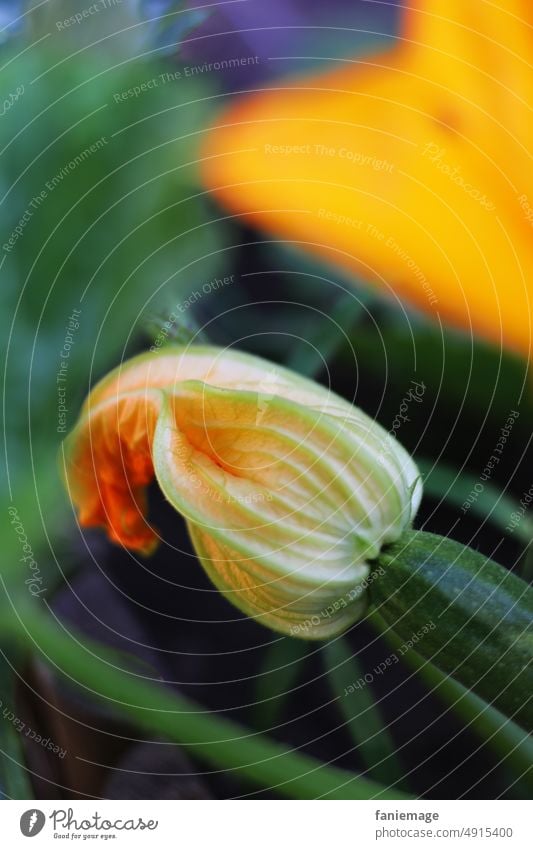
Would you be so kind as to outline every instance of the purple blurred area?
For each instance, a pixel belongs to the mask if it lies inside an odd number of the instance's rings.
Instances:
[[[162,55],[177,52],[183,62],[198,65],[229,59],[258,57],[257,63],[224,70],[220,75],[219,86],[224,89],[251,87],[258,82],[294,73],[301,73],[325,60],[369,53],[390,43],[396,33],[401,4],[400,0],[299,0],[190,0],[186,4],[172,0],[123,0],[147,26],[137,31],[152,57],[155,43]],[[23,31],[29,20],[26,13],[31,0],[0,0],[0,44]],[[66,0],[50,0],[50,12],[55,9],[59,18],[66,16],[74,10]]]
[[[401,2],[397,0],[330,0],[326,3],[321,0],[224,0],[214,3],[209,0],[192,0],[190,8],[206,7],[210,12],[205,22],[192,33],[180,56],[183,61],[210,62],[239,57],[258,56],[258,63],[224,72],[223,88],[242,86],[248,88],[261,81],[294,73],[301,73],[325,60],[359,55],[386,47],[393,39],[397,30]],[[158,7],[165,4],[159,0]]]

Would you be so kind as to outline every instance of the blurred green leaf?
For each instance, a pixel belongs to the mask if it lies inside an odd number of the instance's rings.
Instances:
[[[325,644],[323,650],[324,664],[329,677],[332,691],[336,699],[336,704],[344,720],[358,752],[372,778],[388,787],[402,785],[404,773],[391,735],[384,721],[379,707],[375,701],[370,686],[356,686],[359,680],[363,680],[364,672],[345,639],[341,637]]]
[[[313,799],[322,797],[344,799],[372,798],[387,799],[406,798],[404,793],[388,790],[375,782],[323,763],[307,755],[291,750],[259,733],[252,732],[232,721],[204,711],[186,698],[144,681],[138,675],[116,667],[112,653],[77,634],[66,631],[35,605],[20,599],[16,606],[16,614],[0,618],[0,634],[14,636],[40,655],[72,684],[85,688],[92,697],[108,702],[108,706],[132,718],[138,726],[183,745],[195,755],[215,767],[230,771],[262,787],[271,789],[290,798]]]
[[[309,644],[304,641],[281,636],[267,648],[260,670],[257,673],[254,696],[254,705],[252,711],[252,723],[254,727],[267,730],[272,729],[281,721],[286,703],[298,681],[302,673],[303,663],[309,651]]]
[[[435,499],[445,500],[459,510],[473,492],[477,496],[469,505],[468,512],[484,521],[491,521],[501,532],[506,533],[512,515],[519,507],[518,502],[504,493],[496,486],[488,482],[483,483],[483,490],[479,492],[473,488],[481,482],[479,477],[457,469],[440,462],[436,463],[424,458],[417,458],[416,463],[423,474],[425,494]],[[513,531],[514,536],[528,546],[533,538],[533,522],[526,514]]]
[[[24,763],[24,757],[19,733],[9,717],[14,711],[15,703],[13,674],[4,654],[0,651],[0,799],[3,793],[8,799],[32,799],[34,796]]]
[[[347,344],[357,322],[364,310],[362,303],[351,293],[342,290],[336,293],[336,299],[327,314],[318,312],[311,315],[306,326],[300,330],[299,337],[292,345],[286,364],[290,368],[309,377],[315,377],[322,371],[328,369],[329,365],[340,350]]]
[[[68,500],[60,482],[55,456],[41,462],[38,468],[33,468],[33,474],[20,475],[20,466],[15,469],[11,468],[11,493],[5,483],[0,489],[0,524],[2,539],[2,566],[0,572],[12,592],[21,587],[28,593],[28,584],[33,575],[29,562],[32,555],[39,571],[44,598],[64,580],[70,569],[71,565],[65,556],[59,563],[55,556],[62,550],[61,540],[65,533],[65,517],[68,513]],[[0,617],[6,600],[0,593]]]
[[[533,742],[531,735],[481,698],[468,690],[456,680],[440,671],[437,667],[420,656],[414,649],[402,653],[402,659],[422,680],[427,686],[430,693],[434,694],[444,702],[464,723],[467,728],[479,736],[486,747],[491,749],[500,759],[500,763],[512,769],[515,777],[529,788],[529,793],[533,788]],[[366,620],[395,652],[403,647],[403,641],[389,628],[384,620],[376,610],[371,610]]]
[[[1,481],[2,500],[19,506],[32,537],[40,522],[39,505],[46,504],[47,522],[67,504],[54,462],[58,446],[77,418],[79,407],[94,381],[124,356],[138,349],[148,315],[167,316],[186,295],[214,277],[225,242],[224,225],[213,220],[197,175],[198,143],[210,116],[211,80],[180,76],[178,63],[153,60],[120,62],[110,49],[105,60],[95,53],[83,52],[61,63],[46,41],[18,55],[12,45],[2,51],[4,89],[22,93],[2,118],[2,147],[0,151],[0,221],[3,235],[0,250],[0,321],[1,351],[4,363],[4,449],[9,481]],[[17,544],[8,530],[9,546],[16,555]]]
[[[358,331],[353,343],[362,364],[372,372],[387,373],[390,385],[403,391],[406,375],[416,374],[418,380],[423,380],[434,395],[439,395],[456,416],[465,407],[475,419],[488,415],[502,427],[511,410],[519,408],[523,417],[520,426],[527,428],[526,420],[533,412],[533,394],[528,383],[528,363],[507,351],[432,320],[411,309],[406,303],[401,307],[373,290],[372,311],[377,319],[377,326],[370,322]],[[356,291],[360,288],[369,289],[364,284],[353,281]]]
[[[533,583],[533,543],[530,541],[519,566],[519,572],[522,578],[529,583]],[[533,534],[532,532],[530,539],[533,539]]]

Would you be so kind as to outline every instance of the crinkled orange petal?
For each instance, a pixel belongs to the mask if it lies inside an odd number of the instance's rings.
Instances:
[[[433,315],[529,357],[531,346],[531,302],[533,298],[533,172],[532,167],[533,5],[524,1],[433,0],[410,4],[401,41],[386,54],[337,63],[334,69],[292,81],[286,85],[243,97],[222,114],[208,136],[202,155],[205,182],[226,207],[279,238],[288,240],[354,272]]]
[[[78,511],[80,524],[85,527],[104,526],[112,540],[134,550],[149,553],[157,543],[157,536],[146,520],[146,488],[153,478],[152,443],[157,418],[164,396],[156,390],[141,391],[124,394],[104,401],[83,417],[65,441],[65,479],[71,499]]]
[[[237,351],[197,346],[186,348],[170,346],[165,350],[140,355],[117,367],[95,386],[85,402],[80,420],[64,443],[64,476],[73,503],[78,511],[80,524],[85,527],[104,526],[111,539],[133,550],[148,553],[157,545],[157,535],[146,519],[146,489],[154,476],[152,456],[155,427],[165,396],[171,396],[188,381],[206,382],[213,386],[285,395],[309,404],[328,406],[328,392],[313,382],[264,361]],[[180,425],[187,440],[187,417],[180,416]]]

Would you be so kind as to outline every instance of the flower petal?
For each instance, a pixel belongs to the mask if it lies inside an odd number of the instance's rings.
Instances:
[[[80,421],[64,442],[64,478],[71,500],[78,510],[80,524],[86,527],[105,526],[110,539],[132,549],[146,553],[151,552],[157,543],[157,536],[146,520],[146,488],[153,478],[152,443],[156,422],[163,400],[163,394],[156,390],[129,393],[105,400],[88,414],[83,415]]]
[[[514,0],[507,3],[418,2],[406,20],[404,36],[392,50],[369,58],[343,61],[338,68],[292,80],[289,84],[239,98],[218,120],[205,141],[203,171],[206,184],[229,210],[246,217],[247,225],[260,227],[357,274],[395,298],[400,296],[428,313],[530,357],[533,263],[533,196],[531,92],[533,88],[533,46],[531,6]]]

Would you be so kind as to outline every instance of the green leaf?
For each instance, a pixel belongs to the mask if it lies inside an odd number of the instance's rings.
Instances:
[[[488,520],[504,533],[510,533],[507,529],[513,512],[519,509],[518,503],[511,497],[501,492],[499,488],[489,482],[484,483],[482,491],[478,493],[475,487],[480,484],[480,478],[442,463],[437,463],[425,458],[417,458],[416,462],[423,474],[424,493],[435,499],[443,499],[456,508],[461,509],[471,494],[475,495],[465,512],[483,520]],[[533,538],[533,521],[525,514],[521,521],[513,531],[513,535],[527,546]]]
[[[286,362],[287,366],[295,371],[308,377],[315,377],[332,362],[337,353],[349,342],[350,335],[364,309],[362,302],[358,299],[355,293],[351,293],[341,289],[337,294],[337,299],[328,313],[312,312],[307,324],[300,329],[298,334],[299,338],[293,346]]]
[[[356,683],[363,679],[364,672],[345,639],[339,638],[326,644],[323,649],[323,658],[337,706],[353,739],[358,753],[365,764],[371,777],[387,786],[401,784],[404,771],[395,750],[395,744],[372,694],[370,685],[358,687]]]
[[[171,693],[156,685],[147,682],[138,675],[116,667],[112,653],[81,635],[64,629],[35,605],[21,599],[12,615],[0,619],[0,633],[15,635],[38,653],[72,684],[85,689],[88,695],[107,702],[108,706],[129,717],[148,731],[179,743],[210,765],[228,771],[259,786],[291,798],[308,799],[320,798],[339,799],[354,799],[369,798],[390,799],[407,798],[406,794],[390,790],[371,780],[358,776],[289,749],[259,733],[251,731],[228,719],[210,714],[183,696]]]
[[[22,503],[32,486],[35,490],[32,514],[40,521],[39,506],[46,503],[45,521],[62,506],[64,528],[67,503],[58,487],[54,459],[62,439],[74,424],[80,405],[94,381],[136,347],[147,314],[161,314],[164,323],[190,291],[199,289],[218,272],[225,231],[223,223],[207,214],[208,202],[199,185],[196,164],[198,144],[210,115],[213,76],[173,79],[179,70],[175,61],[146,60],[121,63],[108,44],[106,56],[85,50],[62,65],[46,40],[29,50],[15,53],[13,45],[6,49],[3,83],[6,92],[24,91],[2,118],[0,226],[2,230],[0,305],[0,352],[5,362],[5,450],[13,500],[28,528],[32,519]],[[40,4],[38,12],[61,18],[57,4]],[[67,408],[62,420],[59,414],[60,405]]]
[[[533,740],[529,734],[495,708],[466,688],[449,675],[442,672],[429,661],[423,658],[413,648],[402,654],[402,659],[422,680],[427,686],[430,692],[447,704],[464,723],[466,728],[479,736],[487,748],[492,750],[500,759],[499,763],[512,769],[515,777],[533,793]],[[376,610],[372,610],[366,620],[395,652],[404,647],[403,642],[386,623]]]
[[[13,678],[10,666],[5,655],[0,649],[0,799],[2,795],[10,799],[33,799],[33,793],[24,762],[24,755],[19,734],[15,726],[9,717],[15,713]]]
[[[533,585],[533,544],[530,542],[519,565],[519,572],[523,580]]]
[[[309,651],[309,643],[288,637],[281,637],[267,647],[261,668],[257,673],[252,714],[252,723],[254,727],[266,730],[272,729],[281,720],[286,703],[297,683],[298,679],[302,672],[303,663]]]

